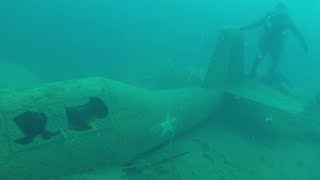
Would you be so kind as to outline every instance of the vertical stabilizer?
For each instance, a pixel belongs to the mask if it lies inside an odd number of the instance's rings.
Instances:
[[[240,30],[227,28],[221,31],[218,39],[217,44],[212,56],[204,82],[204,87],[211,88],[225,88],[233,85],[238,83],[242,81],[244,77],[244,45],[243,34]]]

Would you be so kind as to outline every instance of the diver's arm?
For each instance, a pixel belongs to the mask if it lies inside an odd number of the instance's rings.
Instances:
[[[266,19],[266,17],[263,18],[251,24],[241,27],[240,30],[250,30],[258,27],[263,25],[265,23]]]
[[[303,48],[305,51],[306,52],[308,52],[308,46],[301,32],[292,24],[291,24],[290,28],[293,33],[297,38],[301,44]]]

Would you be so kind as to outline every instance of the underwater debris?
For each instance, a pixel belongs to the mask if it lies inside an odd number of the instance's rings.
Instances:
[[[144,160],[142,160],[140,159],[133,162],[127,163],[126,164],[122,166],[122,170],[129,172],[140,172],[147,168],[156,167],[161,165],[165,163],[167,163],[173,161],[190,153],[191,152],[184,151],[186,152],[177,153],[166,157],[156,161],[151,162]]]
[[[58,130],[57,132],[51,132],[47,130],[46,131],[47,118],[45,114],[44,113],[29,111],[27,111],[23,113],[14,118],[14,121],[24,135],[25,137],[18,139],[15,140],[16,143],[23,144],[29,144],[33,142],[34,138],[38,136],[38,135],[42,135],[43,140],[47,140],[54,136],[58,134]]]
[[[108,106],[98,97],[90,97],[89,102],[83,105],[76,106],[70,107],[66,107],[65,110],[68,122],[68,124],[69,128],[78,131],[84,131],[92,129],[90,123],[96,119],[99,119],[106,118],[108,114]]]
[[[164,137],[174,134],[175,129],[177,122],[177,118],[168,113],[167,113],[165,118],[164,121],[154,126],[150,129],[153,134],[156,134],[163,138]]]

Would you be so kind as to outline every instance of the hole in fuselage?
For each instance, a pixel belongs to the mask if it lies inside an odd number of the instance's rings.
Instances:
[[[107,117],[108,113],[108,106],[98,97],[90,97],[89,101],[85,104],[77,106],[70,107],[66,107],[65,110],[68,122],[69,129],[72,129],[78,131],[84,131],[92,129],[92,128],[90,124],[97,119],[102,119]]]
[[[29,144],[33,142],[35,138],[39,135],[41,135],[44,140],[47,140],[54,136],[58,134],[58,132],[51,132],[46,129],[47,120],[47,116],[44,113],[40,112],[28,111],[26,111],[21,114],[17,116],[13,119],[16,124],[24,136],[20,138],[15,140],[15,143],[22,144]]]

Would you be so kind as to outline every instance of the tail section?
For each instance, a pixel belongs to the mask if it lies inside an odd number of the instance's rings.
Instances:
[[[240,82],[244,79],[244,45],[243,34],[240,30],[236,29],[232,29],[228,28],[229,29],[223,29],[220,33],[215,50],[214,50],[203,85],[204,87],[209,88],[226,88]]]

